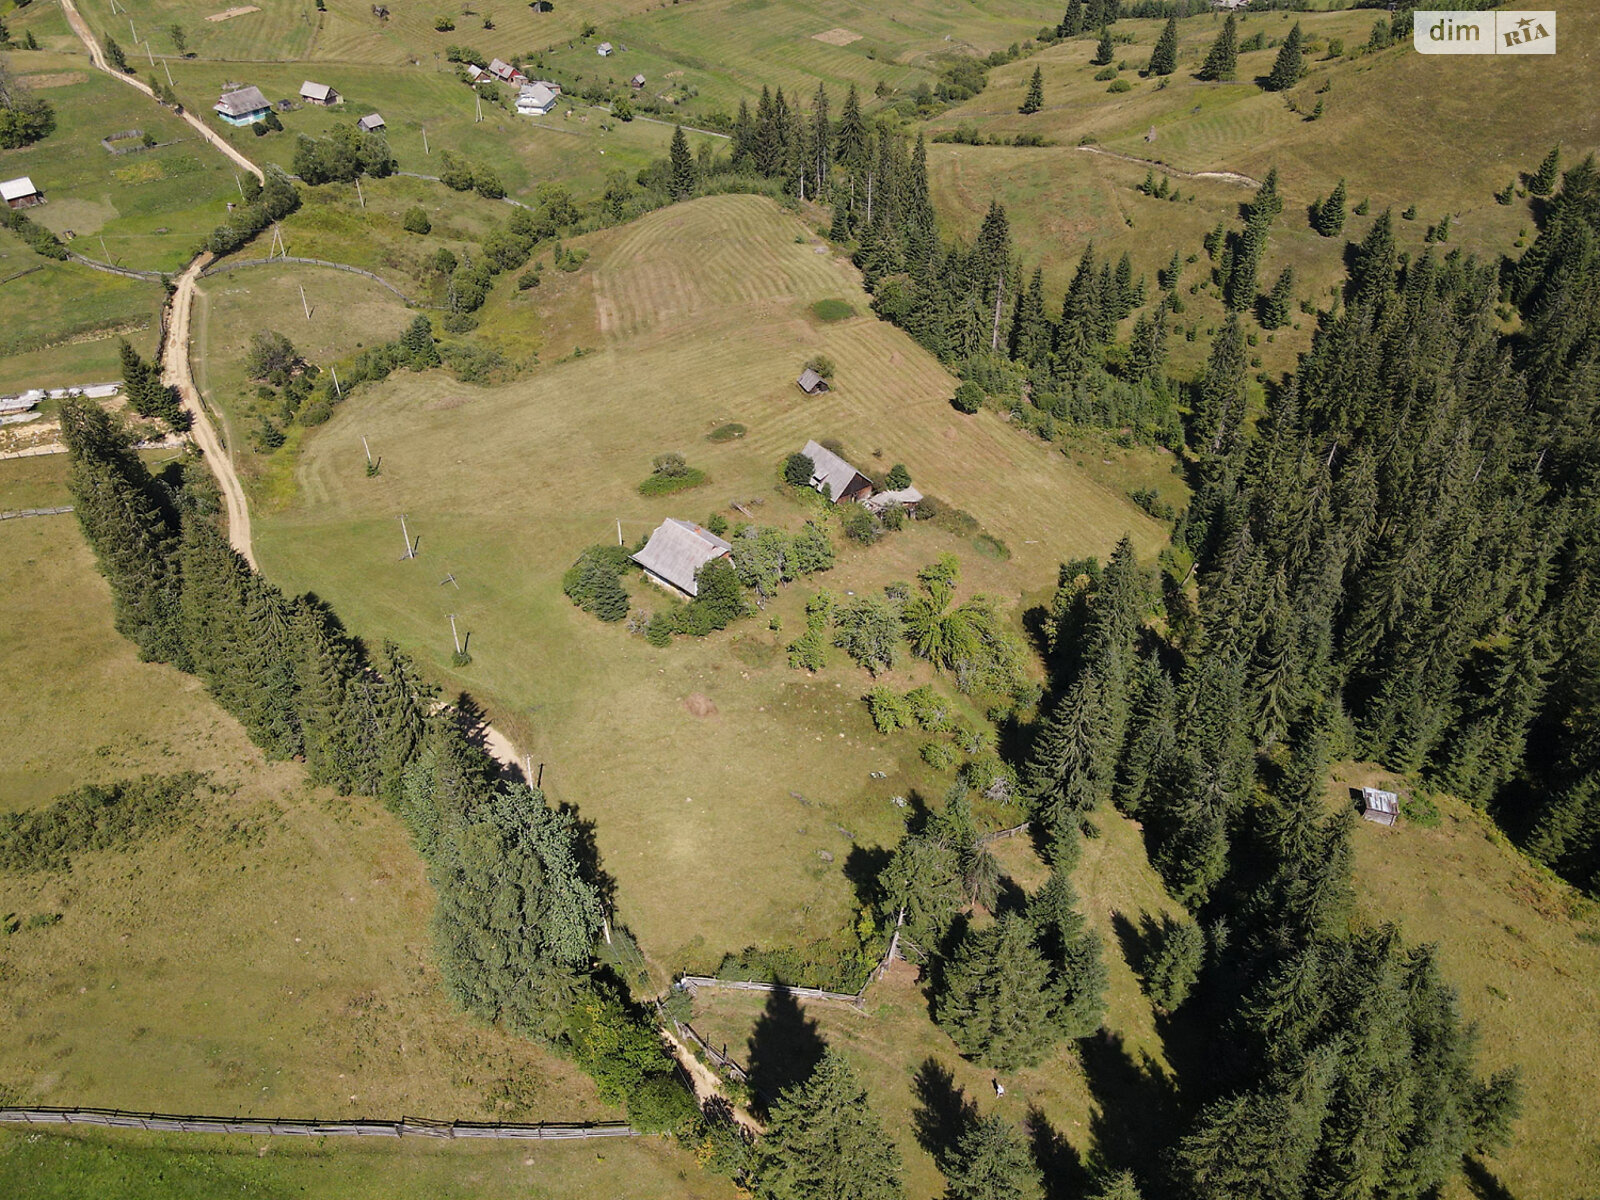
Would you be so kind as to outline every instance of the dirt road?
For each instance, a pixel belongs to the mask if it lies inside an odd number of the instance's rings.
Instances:
[[[1130,163],[1159,169],[1181,178],[1218,180],[1259,189],[1261,182],[1249,176],[1229,171],[1204,171],[1192,172],[1179,169],[1152,159],[1143,158],[1091,145],[1082,145],[1077,148],[1081,151],[1113,158]]]
[[[155,95],[151,88],[136,77],[110,68],[105,59],[101,47],[71,0],[60,0],[62,10],[75,35],[84,43],[92,63],[97,68],[154,99]],[[264,181],[263,172],[257,165],[235,149],[215,131],[206,126],[202,120],[186,110],[181,115],[197,132],[242,169],[249,172],[259,181]]]

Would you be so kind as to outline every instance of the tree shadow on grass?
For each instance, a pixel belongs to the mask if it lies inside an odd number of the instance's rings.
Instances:
[[[1080,1154],[1060,1132],[1056,1130],[1040,1106],[1030,1105],[1024,1124],[1033,1158],[1044,1179],[1047,1200],[1076,1200],[1085,1195],[1092,1181]]]
[[[976,1103],[966,1098],[950,1070],[931,1056],[924,1061],[914,1077],[912,1090],[919,1107],[912,1114],[913,1131],[919,1145],[931,1155],[943,1171],[960,1139],[978,1119],[979,1111]]]
[[[806,1015],[798,1000],[788,989],[781,987],[769,993],[767,1003],[750,1036],[747,1072],[752,1089],[771,1103],[783,1089],[808,1079],[824,1055],[826,1044],[818,1031],[818,1023]]]
[[[1468,1188],[1475,1200],[1516,1200],[1514,1193],[1480,1160],[1471,1156],[1465,1156],[1461,1162]]]
[[[1143,1174],[1175,1137],[1179,1118],[1179,1105],[1174,1079],[1149,1055],[1141,1051],[1136,1062],[1120,1035],[1105,1030],[1079,1042],[1084,1071],[1096,1108],[1091,1117],[1090,1130],[1093,1141],[1092,1166],[1099,1171],[1128,1169]]]

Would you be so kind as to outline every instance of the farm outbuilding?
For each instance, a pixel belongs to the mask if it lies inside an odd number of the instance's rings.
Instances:
[[[669,517],[652,534],[645,547],[632,557],[633,561],[643,568],[650,579],[691,598],[697,595],[698,585],[696,576],[700,568],[707,563],[731,555],[732,548],[730,544],[697,524]]]
[[[270,112],[272,106],[258,87],[251,86],[224,93],[213,109],[225,123],[236,126],[246,126],[265,120]]]
[[[525,75],[516,67],[495,57],[489,64],[488,72],[503,81],[519,85],[527,82]]]
[[[836,504],[845,500],[864,501],[872,495],[873,488],[870,480],[838,455],[813,440],[807,442],[801,453],[813,462],[813,476],[810,483],[814,490],[827,496]]]
[[[797,386],[808,395],[813,395],[827,392],[831,390],[828,381],[814,370],[807,367],[797,379]]]
[[[23,176],[0,183],[0,198],[10,209],[20,209],[43,203],[45,198],[42,192],[28,176]]]
[[[612,55],[614,51],[613,45],[608,42],[601,42],[597,48],[598,55],[602,57],[608,57]]]
[[[638,90],[644,88],[646,84],[646,77],[642,74],[636,74],[630,80],[630,85],[633,89]]]
[[[372,133],[386,128],[386,123],[380,114],[374,113],[366,116],[357,121],[357,127],[363,132]]]
[[[1362,814],[1365,819],[1375,823],[1392,826],[1398,823],[1399,815],[1399,798],[1396,793],[1371,787],[1362,787],[1361,792],[1361,802]]]
[[[912,510],[924,499],[923,494],[912,485],[900,490],[877,492],[861,502],[873,514],[879,514],[891,508],[900,508]]]
[[[329,85],[308,81],[303,82],[300,92],[300,98],[307,103],[327,107],[337,104],[341,98],[337,90]]]

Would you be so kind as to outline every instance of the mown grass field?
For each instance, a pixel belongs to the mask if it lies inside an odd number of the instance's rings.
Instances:
[[[1080,1044],[1063,1044],[1040,1066],[999,1076],[1007,1094],[998,1098],[992,1085],[997,1073],[962,1060],[953,1042],[930,1018],[923,980],[903,962],[870,989],[864,1013],[835,1002],[797,1002],[734,992],[701,991],[691,1023],[704,1038],[753,1072],[757,1087],[781,1086],[822,1042],[843,1049],[862,1076],[874,1104],[906,1160],[907,1195],[913,1200],[929,1200],[944,1194],[944,1182],[929,1151],[915,1135],[918,1111],[929,1106],[917,1080],[931,1062],[953,1077],[951,1083],[985,1114],[998,1113],[1017,1124],[1041,1117],[1068,1148],[1057,1161],[1056,1186],[1069,1196],[1084,1190],[1090,1168],[1146,1166],[1132,1156],[1131,1140],[1142,1130],[1173,1120],[1170,1068],[1153,1013],[1120,946],[1114,917],[1133,923],[1181,913],[1147,863],[1136,826],[1110,812],[1096,818],[1103,836],[1086,841],[1073,878],[1090,924],[1100,932],[1111,977],[1104,1034]],[[1049,873],[1024,837],[992,844],[1008,878],[1027,891],[1038,889]]]
[[[174,270],[188,260],[208,232],[227,217],[226,200],[239,198],[233,170],[184,121],[103,74],[88,68],[86,56],[43,52],[11,55],[12,69],[56,110],[57,131],[32,146],[0,152],[0,178],[28,174],[47,196],[47,203],[29,211],[29,217],[65,238],[68,231],[76,235],[71,248],[88,257],[103,259],[108,251],[115,263],[144,270]],[[104,137],[130,129],[142,129],[158,140],[157,148],[113,155],[100,144]]]
[[[528,1196],[584,1200],[732,1200],[737,1194],[727,1181],[699,1170],[687,1155],[657,1138],[592,1142],[392,1142],[381,1139],[338,1139],[338,1145],[297,1138],[251,1139],[214,1136],[74,1133],[70,1135],[0,1131],[0,1189],[33,1200],[72,1200],[91,1195],[117,1196],[118,1200],[383,1200],[480,1200],[484,1197]]]
[[[948,786],[917,758],[920,740],[872,734],[859,698],[868,678],[841,665],[813,679],[787,668],[783,648],[800,627],[805,587],[792,587],[764,614],[720,636],[659,651],[574,609],[559,591],[560,574],[585,545],[615,538],[617,520],[632,543],[670,514],[701,518],[739,499],[762,521],[795,527],[813,511],[776,491],[776,463],[811,437],[838,436],[869,470],[905,462],[921,488],[965,509],[1011,549],[1009,562],[988,557],[966,536],[921,525],[866,550],[843,548],[840,567],[817,583],[840,593],[905,578],[946,549],[963,559],[963,592],[990,591],[1012,610],[1052,586],[1060,559],[1107,550],[1126,531],[1151,556],[1160,527],[1059,452],[1009,431],[993,413],[964,419],[947,404],[955,382],[906,336],[866,315],[824,325],[809,313],[815,300],[839,297],[864,314],[867,302],[851,272],[775,204],[746,196],[683,204],[582,240],[593,255],[579,273],[549,272],[533,303],[499,292],[477,336],[514,342],[537,330],[548,366],[504,389],[479,389],[408,371],[360,392],[304,442],[295,505],[256,521],[263,569],[286,587],[317,590],[365,637],[394,636],[450,686],[469,688],[545,770],[545,787],[595,822],[607,868],[620,880],[622,912],[662,968],[714,965],[722,950],[813,937],[839,927],[855,904],[841,867],[852,846],[892,843],[903,824],[890,796]],[[647,500],[635,488],[662,450],[681,451],[711,479],[693,492]],[[839,363],[834,392],[808,400],[792,383],[806,357],[821,350]],[[471,634],[472,666],[451,670],[448,612]],[[400,513],[420,540],[420,559],[401,562]],[[748,426],[746,438],[714,445],[705,435],[729,420]],[[379,478],[364,476],[361,434],[384,461]],[[686,703],[693,695],[708,698],[716,711],[697,717]],[[659,607],[661,599],[638,582],[636,606]],[[241,300],[239,328],[262,324]],[[906,669],[894,680],[909,688],[922,674]]]
[[[109,595],[70,516],[0,523],[0,588],[11,614],[0,640],[0,699],[9,717],[0,733],[1,791],[8,807],[41,804],[67,788],[149,772],[206,771],[214,785],[175,826],[126,848],[82,854],[65,872],[0,873],[0,911],[22,917],[25,928],[0,941],[7,1035],[0,1043],[0,1092],[8,1101],[184,1112],[579,1120],[615,1117],[577,1068],[456,1012],[437,978],[429,927],[435,896],[400,824],[377,805],[308,788],[298,765],[264,762],[237,724],[208,701],[197,681],[162,665],[140,663],[112,627]],[[370,1183],[358,1183],[314,1146],[284,1149],[285,1166],[260,1176],[261,1194],[276,1196],[287,1179],[333,1194],[372,1194],[437,1179],[455,1163],[463,1189],[520,1175],[535,1182],[572,1171],[573,1156],[461,1151],[464,1158],[373,1152]],[[0,1180],[32,1180],[7,1195],[79,1195],[115,1163],[153,1190],[156,1170],[184,1176],[195,1162],[194,1187],[232,1174],[203,1142],[133,1140],[164,1152],[130,1156],[126,1139],[79,1153],[7,1134],[0,1142]],[[641,1194],[642,1179],[673,1177],[657,1150],[643,1146],[603,1147],[623,1194]],[[60,475],[44,464],[0,464],[6,502],[57,499]],[[599,1196],[607,1172],[587,1151]],[[61,914],[55,924],[26,928],[35,914]],[[697,1184],[681,1194],[721,1194]]]
[[[1455,1195],[1535,1197],[1574,1200],[1600,1192],[1600,1128],[1591,1099],[1600,1085],[1600,1059],[1592,1052],[1600,1025],[1600,909],[1517,852],[1484,815],[1449,796],[1434,796],[1444,819],[1435,829],[1404,821],[1392,829],[1358,821],[1355,832],[1355,877],[1361,915],[1369,921],[1393,920],[1411,940],[1435,943],[1444,975],[1460,990],[1461,1012],[1480,1027],[1479,1061],[1486,1068],[1521,1067],[1525,1106],[1511,1147],[1486,1164],[1505,1190],[1456,1188]],[[1380,785],[1392,777],[1367,764],[1341,764],[1329,789],[1329,806],[1348,806],[1351,786]]]

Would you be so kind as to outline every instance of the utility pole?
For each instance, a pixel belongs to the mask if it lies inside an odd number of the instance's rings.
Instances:
[[[425,127],[422,130],[422,137],[424,144],[425,154],[431,155],[431,151],[429,148]]]
[[[620,547],[624,544],[620,518],[617,518],[617,543]]]
[[[147,56],[149,59],[150,66],[153,68],[155,64],[153,56],[153,50],[150,43],[147,40],[146,44],[147,52]]]
[[[342,400],[342,388],[337,376],[336,367],[330,367],[330,369],[338,398]],[[371,458],[370,451],[368,451],[367,456],[370,464]],[[366,439],[363,434],[363,444],[366,445]]]
[[[307,321],[311,321],[311,315],[308,303],[305,296],[303,285],[298,285]]]
[[[242,182],[237,172],[235,172],[236,183],[241,197],[241,201],[245,201],[245,195],[242,186]]]
[[[362,191],[359,178],[355,181],[358,198],[360,202],[360,206],[364,209],[365,208],[364,195]]]
[[[104,241],[103,235],[102,233],[99,237],[105,259],[107,263],[111,263],[111,257]]]
[[[134,45],[138,44],[139,40],[137,37],[136,31],[133,20],[130,15],[129,19],[130,31]]]
[[[452,613],[447,614],[451,626],[453,640],[457,655],[461,654],[462,649],[456,626],[456,614]]]
[[[475,91],[476,105],[476,112],[475,123],[481,123],[482,119],[481,102],[481,94]]]
[[[404,556],[407,559],[414,559],[416,556],[414,552],[412,543],[410,538],[405,514],[400,514],[399,519],[402,525],[403,535],[405,542],[406,552]]]
[[[362,435],[361,440],[362,440],[367,462],[370,466],[373,461],[367,439],[365,435]]]
[[[167,75],[169,86],[175,88],[175,83],[172,78],[168,59],[164,56],[162,64]]]

